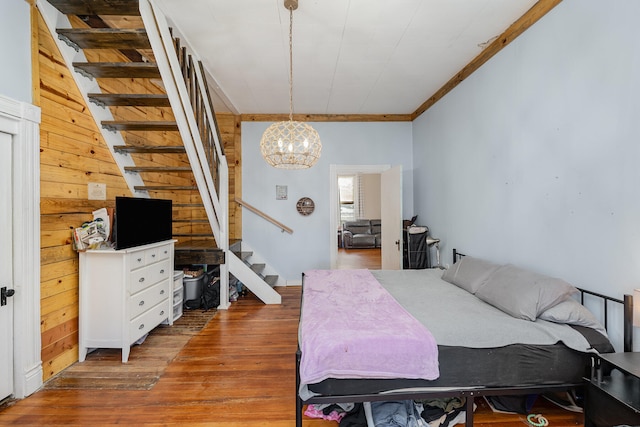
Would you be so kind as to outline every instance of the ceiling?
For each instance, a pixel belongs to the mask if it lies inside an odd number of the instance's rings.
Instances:
[[[325,115],[347,114],[356,115],[411,114],[535,4],[536,0],[299,0],[299,8],[293,12],[293,113]],[[216,111],[240,114],[289,114],[289,13],[282,0],[155,0],[182,38],[197,53],[209,75]]]

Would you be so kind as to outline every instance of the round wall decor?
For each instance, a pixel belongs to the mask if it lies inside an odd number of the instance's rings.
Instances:
[[[315,205],[312,199],[307,197],[302,197],[304,198],[299,199],[296,204],[296,208],[298,212],[299,213],[304,216],[310,215],[314,211]]]

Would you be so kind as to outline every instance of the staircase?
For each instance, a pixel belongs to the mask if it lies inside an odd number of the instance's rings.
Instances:
[[[273,288],[278,276],[262,274],[267,266],[250,263],[250,258],[235,246],[230,248],[228,230],[228,169],[201,62],[172,32],[164,16],[150,0],[38,0],[37,4],[52,34],[58,34],[58,45],[90,110],[134,197],[151,197],[173,200],[173,236],[176,240],[175,265],[204,264],[219,265],[221,276],[221,309],[228,308],[228,273],[233,274],[253,293],[265,303],[280,303],[280,296]]]

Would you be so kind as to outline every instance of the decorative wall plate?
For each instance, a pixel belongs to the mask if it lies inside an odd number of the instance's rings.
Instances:
[[[312,199],[307,197],[302,197],[304,198],[299,199],[296,204],[296,208],[298,212],[299,213],[304,216],[310,215],[314,211],[315,207],[315,204]]]

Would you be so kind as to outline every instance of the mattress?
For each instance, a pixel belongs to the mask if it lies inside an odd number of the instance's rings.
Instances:
[[[441,279],[442,271],[437,269],[422,270],[386,271],[372,272],[375,277],[404,308],[427,326],[438,344],[440,376],[434,380],[396,378],[392,379],[370,378],[361,379],[329,378],[307,386],[308,390],[300,396],[304,398],[315,395],[343,395],[376,393],[409,388],[435,388],[452,389],[502,387],[521,387],[580,383],[590,364],[590,353],[614,351],[608,339],[594,330],[578,326],[562,325],[540,320],[534,322],[514,318],[479,300],[473,295]]]

